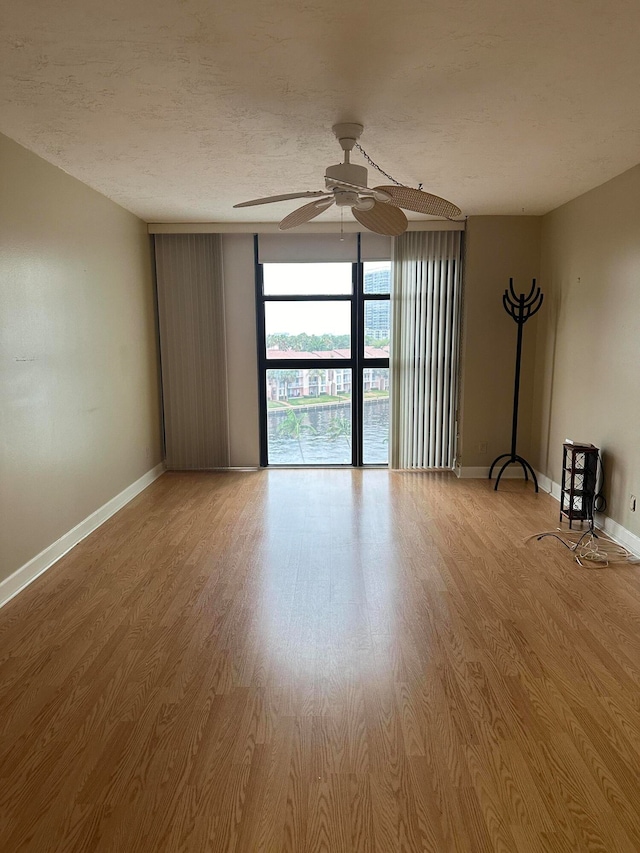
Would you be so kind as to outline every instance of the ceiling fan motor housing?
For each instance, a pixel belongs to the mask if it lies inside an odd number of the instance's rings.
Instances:
[[[336,190],[334,194],[334,198],[335,204],[339,207],[347,207],[352,208],[358,205],[359,199],[358,193],[356,191]]]
[[[365,167],[350,163],[341,163],[327,168],[325,174],[325,179],[327,187],[331,188],[333,181],[345,182],[363,187],[367,187],[367,176],[368,172]]]

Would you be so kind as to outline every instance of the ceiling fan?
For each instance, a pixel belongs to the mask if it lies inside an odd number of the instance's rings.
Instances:
[[[341,123],[333,126],[333,131],[344,153],[344,162],[327,168],[325,174],[325,190],[297,192],[255,199],[234,205],[234,209],[295,199],[308,198],[315,199],[286,216],[279,224],[279,230],[287,230],[303,224],[318,216],[334,204],[342,209],[349,207],[357,221],[369,230],[386,236],[399,236],[407,229],[408,221],[402,209],[451,219],[461,215],[460,209],[449,201],[421,190],[401,185],[387,185],[371,188],[367,187],[367,168],[350,163],[350,155],[363,131],[363,126],[356,123]]]

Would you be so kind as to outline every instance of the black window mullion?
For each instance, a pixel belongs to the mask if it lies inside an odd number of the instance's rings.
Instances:
[[[266,369],[264,365],[266,361],[266,334],[263,289],[263,268],[258,259],[258,236],[257,233],[254,237],[254,257],[256,288],[256,329],[258,353],[258,383],[260,426],[259,434],[260,462],[261,467],[266,467],[268,463],[267,406],[266,379]]]
[[[357,364],[356,369],[356,377],[354,382],[355,390],[355,397],[354,406],[357,412],[357,421],[358,435],[355,444],[357,448],[357,458],[355,464],[360,468],[363,463],[363,417],[364,413],[363,404],[363,372],[365,339],[364,330],[364,303],[363,299],[364,283],[363,266],[359,252],[359,258],[356,287],[356,304],[358,332],[355,356]]]
[[[380,368],[389,367],[389,358],[367,358],[362,360],[362,367],[366,369],[367,368]]]
[[[360,264],[356,262],[353,266],[353,291],[352,314],[352,358],[353,362],[351,386],[352,390],[352,464],[356,467],[360,466],[361,452],[362,419],[359,403],[358,404],[361,386],[359,364],[359,316]]]
[[[288,302],[288,301],[295,302],[338,301],[352,301],[352,295],[347,294],[325,295],[305,295],[287,294],[285,295],[264,295],[262,299],[266,302],[277,302],[281,301]]]
[[[276,359],[264,359],[264,366],[268,369],[286,369],[289,367],[293,369],[307,369],[320,368],[324,369],[331,368],[339,369],[354,368],[354,360],[350,358],[337,358],[335,359],[292,359],[288,360]]]

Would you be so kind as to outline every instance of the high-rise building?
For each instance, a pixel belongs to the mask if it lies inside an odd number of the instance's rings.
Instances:
[[[390,304],[388,300],[366,300],[365,305],[365,336],[379,340],[390,339]],[[388,294],[390,290],[390,268],[382,268],[364,272],[364,289],[367,294],[381,293]]]

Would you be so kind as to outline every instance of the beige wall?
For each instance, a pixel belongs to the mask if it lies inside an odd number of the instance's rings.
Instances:
[[[0,580],[8,576],[161,461],[160,430],[154,309],[149,242],[144,224],[125,210],[4,137],[0,137],[0,168],[3,180],[0,207]]]
[[[534,447],[537,466],[557,483],[561,477],[562,443],[566,437],[595,444],[603,450],[609,516],[636,535],[640,534],[640,512],[629,512],[629,495],[640,496],[640,205],[640,165],[545,216],[542,234],[542,275],[551,299],[538,327],[534,427]]]
[[[260,465],[259,440],[259,419],[256,334],[255,294],[254,237],[248,234],[224,234],[223,239],[223,260],[227,358],[230,450],[230,463],[232,467],[254,467]]]
[[[514,368],[517,328],[502,306],[502,295],[512,276],[517,293],[529,291],[533,278],[539,278],[540,237],[540,217],[483,216],[470,218],[467,223],[463,314],[459,438],[457,463],[463,467],[489,466],[496,456],[510,451],[513,401]],[[518,439],[517,451],[529,460],[533,378],[537,317],[530,320],[524,331]],[[486,453],[481,451],[480,445],[484,441],[487,445]]]

